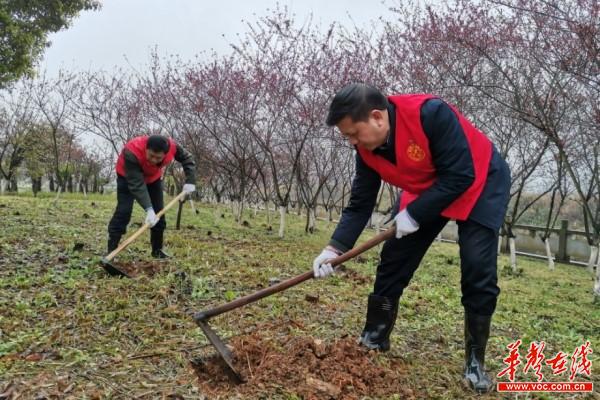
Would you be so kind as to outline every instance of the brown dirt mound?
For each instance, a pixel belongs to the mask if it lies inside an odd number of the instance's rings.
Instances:
[[[350,280],[359,285],[368,284],[372,281],[371,277],[360,274],[360,273],[353,270],[348,269],[344,274],[346,278]]]
[[[371,282],[372,278],[364,275],[352,269],[348,268],[344,265],[340,265],[338,268],[339,274],[346,279],[350,280],[357,284],[367,284]]]
[[[159,272],[164,268],[164,263],[159,262],[139,261],[134,261],[132,262],[125,262],[113,263],[113,265],[130,276],[134,277],[142,275],[153,276]]]
[[[235,337],[230,342],[235,357],[234,362],[236,369],[245,379],[246,383],[236,386],[229,378],[223,367],[224,363],[216,354],[205,360],[192,362],[201,392],[209,397],[228,397],[234,394],[250,398],[276,393],[288,392],[297,394],[306,399],[358,399],[367,396],[389,396],[396,393],[403,399],[412,399],[416,398],[412,391],[403,384],[407,369],[399,360],[385,359],[385,366],[378,362],[376,353],[367,351],[356,344],[355,339],[347,337],[328,344],[309,337],[301,337],[279,336],[277,340],[271,339],[265,340],[255,333],[250,335]]]

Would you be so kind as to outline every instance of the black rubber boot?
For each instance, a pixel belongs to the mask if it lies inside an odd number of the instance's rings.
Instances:
[[[386,297],[369,294],[366,323],[362,333],[359,339],[359,343],[367,348],[384,352],[389,350],[390,346],[389,337],[394,326],[396,320],[398,308],[398,299],[393,299]]]
[[[107,253],[110,253],[118,247],[121,237],[122,236],[117,236],[109,235],[107,246]]]
[[[489,392],[493,388],[493,383],[491,379],[485,371],[485,353],[490,330],[492,316],[481,316],[474,314],[465,313],[465,361],[464,378],[470,388],[480,394]]]
[[[163,251],[163,235],[164,231],[159,231],[151,230],[151,242],[152,250],[151,254],[153,258],[166,259],[171,257]]]

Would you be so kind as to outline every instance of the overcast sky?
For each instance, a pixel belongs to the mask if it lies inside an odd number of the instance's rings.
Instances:
[[[221,54],[229,53],[228,43],[237,43],[236,34],[246,32],[243,20],[255,21],[258,17],[269,14],[267,9],[273,9],[277,4],[288,7],[297,17],[297,21],[305,21],[312,12],[314,21],[326,26],[334,20],[346,26],[352,26],[355,22],[358,26],[365,27],[387,13],[387,6],[380,0],[367,1],[363,0],[280,0],[210,0],[105,0],[100,11],[82,13],[67,30],[50,35],[51,46],[46,50],[39,68],[53,75],[61,68],[72,70],[84,70],[111,69],[115,65],[125,67],[132,66],[138,69],[148,62],[150,53],[155,47],[161,55],[177,54],[185,59],[192,59],[194,55],[213,49]]]

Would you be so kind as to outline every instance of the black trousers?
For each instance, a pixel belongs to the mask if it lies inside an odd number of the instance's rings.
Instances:
[[[497,285],[497,254],[498,232],[471,220],[458,223],[458,228],[461,264],[461,276],[462,304],[467,312],[489,317],[494,313],[500,289]],[[417,231],[400,239],[393,238],[386,241],[381,252],[381,259],[377,269],[376,278],[374,286],[374,294],[395,299],[400,297],[413,275],[430,245],[449,220],[440,216],[431,224],[422,227]]]
[[[123,177],[117,176],[117,205],[113,216],[108,225],[108,232],[110,237],[120,237],[126,232],[126,228],[130,221],[133,209],[135,198],[128,188],[127,180]],[[147,185],[148,191],[154,211],[157,213],[164,207],[163,190],[162,179]],[[163,215],[157,224],[151,228],[152,232],[159,233],[163,233],[166,227],[166,221]]]

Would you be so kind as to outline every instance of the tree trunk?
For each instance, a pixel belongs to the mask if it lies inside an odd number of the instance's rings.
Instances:
[[[18,191],[17,177],[14,175],[12,175],[9,180],[8,185],[8,192],[15,193],[19,192]]]
[[[600,301],[600,257],[596,266],[596,270],[594,286],[594,302],[596,302]]]
[[[265,204],[266,216],[267,220],[267,224],[268,226],[271,225],[271,219],[269,206],[269,202],[267,201],[265,201],[264,204]]]
[[[501,254],[502,244],[503,236],[501,235],[499,235],[498,240],[497,253],[498,255]]]
[[[555,265],[551,251],[550,246],[549,238],[546,238],[544,241],[546,249],[546,254],[548,261],[548,265],[550,270],[554,270],[555,269]]]
[[[62,186],[58,186],[58,188],[56,196],[54,200],[55,205],[56,204],[59,198],[60,194],[62,190]]]
[[[283,205],[279,205],[280,221],[280,225],[278,235],[281,239],[282,238],[284,237],[285,227],[285,221],[286,209],[287,207]]]
[[[313,208],[307,207],[306,211],[307,213],[306,220],[305,233],[309,233],[311,234],[315,232],[316,220],[316,208]]]
[[[593,273],[593,269],[596,262],[598,258],[598,255],[600,251],[600,245],[598,246],[591,245],[590,248],[591,252],[590,257],[588,263],[588,270],[592,273]]]
[[[512,271],[516,273],[517,272],[516,253],[515,239],[510,237],[509,241],[510,251],[510,256]]]
[[[238,201],[236,200],[232,200],[230,204],[231,210],[232,213],[236,222],[239,223],[241,222],[239,216],[239,210],[240,206]]]
[[[309,233],[310,225],[310,212],[307,206],[307,209],[305,219],[305,233]],[[300,215],[299,213],[298,215]]]
[[[35,198],[36,196],[37,198],[37,193],[41,191],[42,183],[42,178],[40,177],[36,178],[32,178],[32,190]]]
[[[383,218],[380,218],[380,217],[379,213],[375,214],[372,214],[375,215],[374,221],[372,216],[373,224],[373,228],[377,234],[379,232],[381,225],[382,220],[383,222]]]
[[[87,197],[87,181],[85,181],[82,179],[80,179],[78,186],[78,190],[84,194],[84,197]]]
[[[54,177],[51,175],[49,178],[49,190],[50,192],[54,192],[55,190],[55,186]]]
[[[236,222],[241,223],[242,223],[243,217],[244,202],[236,200],[233,203],[235,210],[235,218]]]

